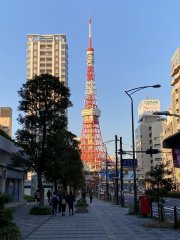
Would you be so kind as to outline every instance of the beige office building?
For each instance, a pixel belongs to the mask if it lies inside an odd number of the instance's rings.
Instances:
[[[151,154],[146,154],[146,150],[151,148],[153,149],[157,149],[161,151],[161,142],[160,135],[161,133],[164,120],[158,116],[155,116],[151,114],[146,114],[142,116],[141,117],[138,127],[136,129],[136,151],[140,151],[136,153],[136,157],[138,162],[137,172],[137,176],[138,180],[144,180],[146,176],[146,173],[152,169],[154,167],[162,162],[162,157],[161,153],[150,155]]]
[[[12,109],[9,107],[0,107],[0,129],[4,130],[11,138],[12,135]]]
[[[28,40],[27,43],[27,79],[31,79],[36,75],[38,75],[48,73],[54,76],[59,77],[60,81],[64,83],[67,87],[68,83],[68,47],[67,43],[66,36],[65,34],[50,34],[44,35],[34,34],[31,34],[27,35]]]
[[[177,48],[171,59],[171,78],[172,76],[171,84],[172,88],[171,93],[171,107],[168,109],[170,113],[180,115],[180,48]],[[164,125],[163,129],[162,138],[165,139],[170,136],[180,131],[180,120],[178,117],[172,116],[167,116],[167,121]],[[177,190],[180,190],[180,168],[175,168],[173,164],[173,160],[172,156],[171,149],[165,149],[164,147],[163,153],[164,151],[163,158],[163,162],[168,165],[170,169],[173,169],[173,178]]]

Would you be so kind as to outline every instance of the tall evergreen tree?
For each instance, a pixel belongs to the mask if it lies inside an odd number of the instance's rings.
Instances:
[[[66,129],[68,121],[67,116],[67,108],[73,105],[69,99],[70,95],[69,89],[60,82],[58,78],[48,74],[43,74],[39,76],[36,76],[32,79],[23,84],[18,93],[21,98],[19,105],[18,110],[22,112],[19,116],[18,121],[22,128],[16,131],[16,139],[19,144],[24,149],[18,154],[14,155],[13,160],[14,165],[23,164],[34,170],[37,173],[38,185],[41,195],[41,199],[40,204],[43,205],[44,201],[42,181],[42,176],[44,171],[45,163],[45,150],[47,137],[52,134],[56,132],[60,129]]]
[[[46,150],[47,150],[46,155],[46,167],[45,176],[48,181],[54,182],[55,187],[56,191],[58,184],[61,184],[65,191],[68,185],[74,190],[79,187],[80,187],[84,184],[84,180],[83,165],[80,156],[79,142],[75,138],[77,137],[70,132],[66,130],[61,130],[49,137],[47,141]]]
[[[159,214],[160,216],[160,210],[159,212],[160,206],[160,199],[164,199],[162,198],[165,197],[168,191],[169,191],[173,188],[172,175],[172,171],[168,169],[167,168],[164,164],[159,164],[161,165],[157,165],[149,171],[147,172],[145,181],[150,185],[150,187],[146,192],[146,194],[150,195],[153,201],[157,201],[158,208]]]

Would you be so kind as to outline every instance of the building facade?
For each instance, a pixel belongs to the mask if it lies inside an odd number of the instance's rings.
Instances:
[[[153,167],[162,162],[162,156],[160,153],[151,155],[145,153],[146,150],[151,148],[161,150],[161,137],[160,135],[162,131],[163,127],[163,123],[165,120],[158,116],[150,115],[144,115],[139,123],[139,125],[136,130],[136,151],[141,151],[138,153],[136,153],[137,163],[138,161],[137,174],[138,180],[144,180],[146,175],[147,171],[150,171]]]
[[[11,137],[12,135],[12,109],[9,107],[0,107],[0,129],[1,129],[5,132]]]
[[[180,114],[180,48],[178,48],[173,55],[171,59],[171,75],[172,79],[171,84],[172,88],[171,93],[171,112],[174,114]],[[173,133],[180,131],[180,119],[176,117],[171,117],[172,123]]]
[[[9,164],[11,160],[11,156],[13,152],[15,152],[19,151],[19,150],[12,141],[11,141],[7,139],[2,136],[0,136],[0,193],[6,193],[12,196],[15,202],[16,201],[22,201],[24,197],[24,187],[23,183],[24,179],[24,172],[19,168],[14,168],[9,166]]]
[[[171,59],[171,78],[172,76],[171,83],[172,88],[171,91],[171,107],[168,109],[171,114],[175,114],[180,115],[180,48],[177,48]],[[175,186],[176,190],[180,191],[180,165],[179,167],[175,167],[173,161],[172,152],[171,148],[164,148],[163,151],[163,162],[168,166],[170,170],[173,170],[173,179]],[[162,138],[164,140],[180,131],[180,118],[173,116],[168,116],[166,122],[163,127]]]
[[[66,36],[65,34],[54,34],[50,35],[50,34],[45,35],[35,34],[31,34],[27,35],[28,40],[27,43],[27,79],[31,79],[36,75],[45,74],[47,73],[57,77],[59,77],[60,81],[64,83],[66,86],[68,83],[68,47],[67,43]]]

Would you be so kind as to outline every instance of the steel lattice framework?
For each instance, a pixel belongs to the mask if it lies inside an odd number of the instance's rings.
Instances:
[[[89,46],[87,50],[87,70],[86,91],[85,96],[84,109],[82,110],[83,124],[81,136],[81,141],[80,145],[81,151],[81,158],[84,164],[89,167],[90,171],[98,171],[102,168],[103,162],[106,158],[106,151],[103,142],[101,134],[99,122],[99,118],[101,113],[97,106],[96,97],[96,90],[94,72],[94,50],[92,46],[91,23],[91,18],[89,21]]]

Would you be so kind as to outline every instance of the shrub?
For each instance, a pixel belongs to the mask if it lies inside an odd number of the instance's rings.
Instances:
[[[75,206],[76,207],[87,207],[88,205],[86,201],[86,199],[82,198],[78,200]]]
[[[5,203],[9,203],[9,202],[13,201],[13,197],[11,195],[4,193],[0,193],[0,207],[3,208]]]
[[[0,239],[3,240],[16,240],[20,239],[21,233],[20,235],[20,231],[15,223],[12,223],[13,218],[12,213],[15,210],[11,208],[4,208],[4,204],[9,202],[12,201],[13,198],[10,195],[6,194],[2,193],[4,194],[0,194]]]
[[[0,239],[5,240],[9,240],[14,239],[12,240],[17,240],[21,239],[21,234],[18,228],[15,223],[10,223],[6,226],[0,227]]]
[[[33,196],[25,195],[24,196],[24,200],[26,200],[28,202],[34,202],[36,200]]]
[[[3,208],[5,209],[1,209],[0,212],[0,227],[6,226],[7,225],[11,223],[13,219],[12,213],[13,211],[13,209],[9,208]]]
[[[167,195],[167,197],[176,198],[180,198],[180,192],[168,192]]]
[[[31,208],[29,213],[31,214],[38,215],[47,215],[52,213],[52,209],[50,207],[46,207],[36,206]]]

